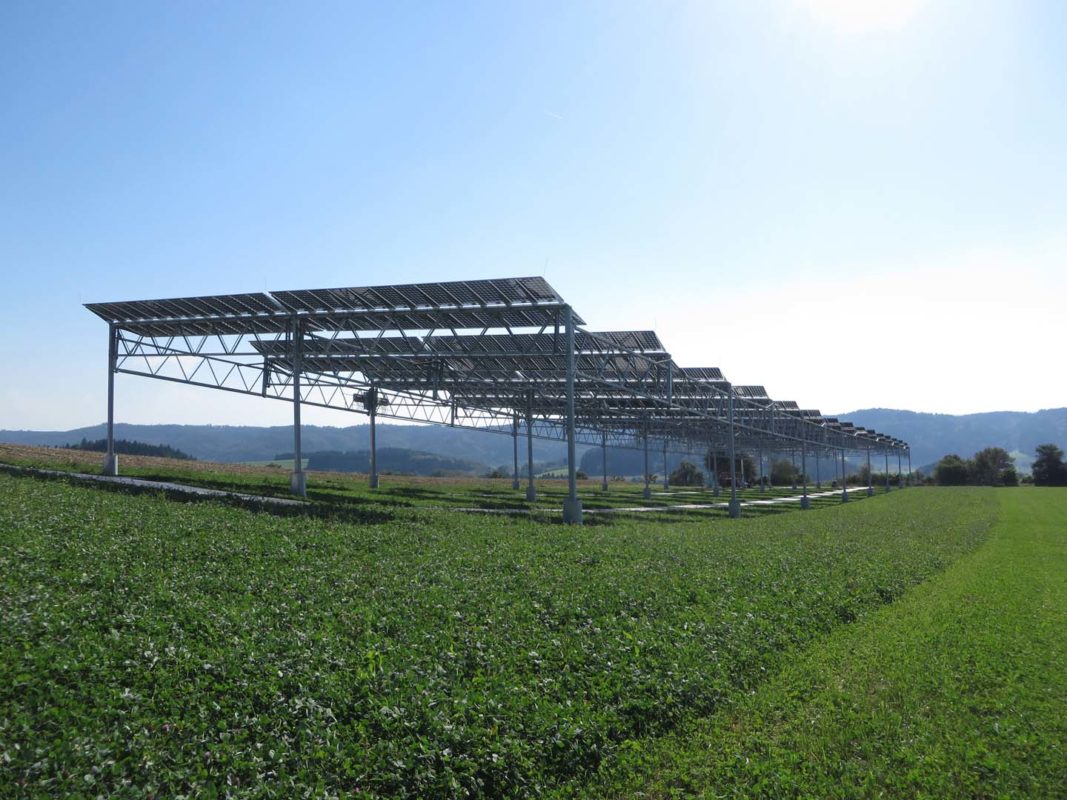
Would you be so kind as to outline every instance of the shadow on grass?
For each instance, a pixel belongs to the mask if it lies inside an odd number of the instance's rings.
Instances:
[[[164,486],[125,484],[90,478],[84,478],[73,474],[41,472],[32,468],[0,468],[1,471],[19,478],[62,481],[75,486],[128,495],[148,495],[184,503],[199,503],[212,502],[256,512],[261,512],[280,517],[307,517],[358,524],[379,524],[391,521],[396,517],[386,510],[348,507],[311,503],[278,503],[271,500],[288,498],[242,496],[230,493],[214,495],[196,494],[196,488],[211,488],[216,491],[228,492],[237,491],[247,495],[249,487],[218,489],[213,487],[193,486],[188,491]],[[151,480],[138,475],[137,480]]]

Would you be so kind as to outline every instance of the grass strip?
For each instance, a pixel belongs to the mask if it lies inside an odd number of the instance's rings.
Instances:
[[[998,489],[1000,517],[986,543],[941,574],[855,626],[836,631],[735,708],[715,715],[682,734],[666,737],[649,750],[634,749],[592,794],[596,796],[789,798],[794,797],[1063,798],[1067,793],[1067,489]]]

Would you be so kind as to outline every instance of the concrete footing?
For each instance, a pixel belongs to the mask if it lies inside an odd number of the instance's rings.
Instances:
[[[369,487],[373,489],[379,488],[380,484],[380,479],[378,475],[372,475],[369,479]]]
[[[531,485],[528,485],[526,491],[526,497],[527,501],[532,502],[537,501],[537,492],[535,487]]]
[[[103,474],[109,476],[118,476],[118,454],[112,454],[110,455],[106,455],[103,462]]]
[[[520,483],[518,479],[513,479],[512,484],[512,490],[518,490],[520,487]]]
[[[290,487],[293,494],[300,496],[306,496],[306,473],[302,471],[295,471],[290,474]]]
[[[800,505],[801,510],[809,510],[811,507],[811,502],[810,497],[806,496],[801,497]]]
[[[582,525],[582,504],[580,499],[565,499],[563,503],[563,519],[566,524]]]
[[[740,518],[742,513],[740,501],[734,500],[728,504],[728,513],[730,518]]]

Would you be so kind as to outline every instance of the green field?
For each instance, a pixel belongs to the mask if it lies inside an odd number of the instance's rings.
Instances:
[[[869,771],[935,753],[885,787],[901,797],[959,787],[960,796],[985,796],[955,779],[979,754],[1009,796],[1052,796],[1063,783],[1063,569],[1067,492],[913,489],[812,511],[755,515],[735,522],[710,514],[602,517],[580,529],[533,517],[471,515],[440,510],[451,490],[439,483],[397,485],[392,496],[321,480],[318,490],[340,513],[279,517],[214,503],[184,503],[0,474],[0,796],[298,796],[435,797],[700,793],[821,796],[820,787],[839,786],[843,797],[877,793]],[[454,488],[461,501],[515,502],[510,488],[474,483]],[[966,739],[950,732],[977,719],[999,722],[1013,746],[1001,749],[987,725]],[[202,483],[277,486],[261,476],[199,475]],[[939,669],[981,678],[940,697]],[[923,726],[891,737],[921,705]],[[1012,514],[1041,514],[1041,528],[1012,522]],[[930,751],[939,734],[960,748]],[[965,610],[971,625],[952,623]]]
[[[518,490],[511,489],[511,479],[459,478],[451,479],[382,475],[380,489],[369,490],[366,474],[309,472],[307,498],[322,509],[359,518],[388,514],[399,509],[432,509],[465,508],[487,511],[527,513],[544,522],[558,521],[566,491],[566,480],[537,478],[538,498],[530,503],[525,496],[525,481]],[[264,466],[129,458],[120,459],[121,475],[142,479],[175,482],[218,490],[291,498],[288,471]],[[599,510],[640,507],[658,510],[648,518],[662,521],[683,516],[726,516],[725,509],[685,509],[678,506],[724,503],[730,498],[728,489],[716,498],[710,489],[672,487],[667,493],[655,483],[651,499],[643,499],[641,484],[613,482],[605,493],[598,478],[578,482],[579,495],[586,509]],[[0,462],[28,466],[45,466],[54,470],[100,474],[100,454],[33,448],[14,449],[0,443]],[[737,492],[742,501],[799,495],[800,490],[776,486],[763,492],[754,487]],[[779,506],[747,507],[743,513],[750,515],[783,513],[790,510]],[[837,506],[840,495],[811,498],[814,506]],[[866,489],[850,487],[849,496],[854,501],[866,499]],[[831,489],[828,482],[823,484],[823,491]],[[808,491],[818,491],[813,483]]]

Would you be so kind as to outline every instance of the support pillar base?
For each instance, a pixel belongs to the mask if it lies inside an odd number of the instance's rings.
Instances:
[[[874,496],[875,493],[872,487],[868,487],[867,490],[867,496],[869,497]]]
[[[602,482],[601,488],[603,492],[607,492],[609,488],[609,484],[606,478]]]
[[[651,499],[651,490],[649,487],[645,487],[642,492],[642,497],[647,500],[647,499]]]
[[[844,503],[848,502],[850,498],[848,493],[847,490],[842,490],[841,502]]]
[[[526,497],[527,501],[532,502],[537,501],[537,493],[536,488],[532,485],[528,485],[526,491]]]
[[[379,488],[380,483],[380,479],[378,475],[371,475],[369,478],[369,487],[373,489]]]
[[[520,483],[518,479],[513,479],[512,484],[512,490],[518,490],[520,487]]]
[[[102,469],[105,476],[118,476],[118,454],[105,455]]]
[[[740,501],[734,500],[728,504],[728,513],[730,518],[740,518],[742,513]]]
[[[302,471],[295,471],[290,473],[290,485],[291,493],[302,497],[306,496],[306,473]]]
[[[800,503],[800,508],[803,510],[810,510],[811,506],[811,502],[810,498],[806,495],[801,498]]]
[[[563,520],[565,524],[582,525],[582,504],[581,499],[575,499],[565,499],[563,503]]]

